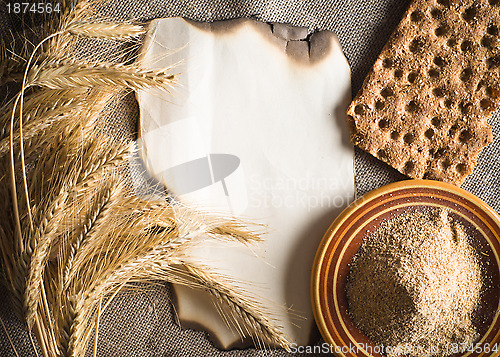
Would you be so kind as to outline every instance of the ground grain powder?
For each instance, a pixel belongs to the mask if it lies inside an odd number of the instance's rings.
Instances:
[[[449,217],[448,210],[435,208],[410,213],[385,222],[374,232],[367,237],[351,263],[346,290],[350,315],[358,327],[374,342],[380,346],[390,346],[387,355],[391,357],[403,355],[420,357],[449,355],[447,348],[454,343],[470,345],[479,337],[472,321],[473,315],[480,300],[482,285],[482,276],[475,250],[470,244],[462,225]]]

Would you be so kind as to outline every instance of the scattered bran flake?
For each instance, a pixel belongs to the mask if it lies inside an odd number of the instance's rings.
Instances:
[[[407,214],[385,222],[374,232],[366,238],[351,264],[346,290],[350,315],[357,326],[378,346],[391,346],[386,352],[388,357],[404,355],[421,357],[450,355],[451,344],[457,343],[465,349],[478,338],[478,334],[472,322],[473,314],[480,300],[482,285],[481,269],[474,248],[470,245],[463,226],[450,218],[446,209],[428,209],[423,211]]]

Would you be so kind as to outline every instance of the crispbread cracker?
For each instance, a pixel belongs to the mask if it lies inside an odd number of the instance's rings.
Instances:
[[[500,92],[500,0],[414,0],[366,78],[362,88],[347,111],[352,143],[382,160],[408,176],[415,178],[428,178],[460,185],[472,171],[481,150],[492,141],[491,127],[486,122],[496,108]]]

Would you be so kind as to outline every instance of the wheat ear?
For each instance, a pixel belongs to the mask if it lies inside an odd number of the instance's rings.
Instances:
[[[88,300],[85,304],[82,300],[88,293],[85,287],[88,283],[81,279],[79,272],[74,269],[74,262],[80,249],[81,245],[87,243],[88,239],[92,240],[91,235],[98,231],[100,226],[109,224],[109,220],[114,204],[119,203],[119,196],[123,190],[121,184],[116,184],[116,180],[111,180],[106,185],[97,195],[95,201],[91,206],[83,222],[76,230],[73,237],[68,240],[65,247],[61,247],[62,254],[59,259],[61,271],[58,276],[59,281],[58,286],[59,296],[57,300],[57,304],[53,311],[55,312],[59,322],[58,327],[58,333],[59,335],[58,344],[66,357],[70,348],[69,344],[75,330],[80,326],[84,331],[88,328],[87,323],[91,317],[92,307],[89,307],[91,311],[86,310],[82,312],[81,308],[93,305]],[[102,278],[98,275],[90,275],[97,279]],[[76,275],[76,280],[71,279]],[[83,346],[78,348],[87,349]]]
[[[55,116],[41,119],[36,119],[30,122],[24,127],[23,132],[23,138],[25,142],[26,148],[30,146],[31,139],[42,136],[46,133],[47,129],[51,128],[61,120],[65,117],[65,115],[57,114]],[[0,157],[8,154],[11,149],[10,138],[5,138],[0,141]],[[18,130],[13,137],[14,145],[19,145],[20,135]],[[25,150],[28,155],[29,152]],[[62,112],[59,109],[58,112]]]
[[[86,95],[86,89],[70,89],[72,90],[56,91],[49,90],[37,91],[26,96],[24,105],[25,113],[23,120],[28,122],[36,118],[41,121],[45,119],[53,117],[68,111],[77,103],[79,103],[82,97]],[[14,109],[14,103],[10,102],[2,107],[0,110],[0,139],[3,139],[9,136],[11,114]],[[14,126],[17,131],[19,126]]]
[[[29,328],[33,327],[36,317],[40,296],[40,291],[43,280],[44,269],[47,261],[50,246],[56,234],[59,217],[57,215],[62,209],[68,195],[68,193],[63,189],[60,195],[53,203],[46,213],[32,237],[29,239],[28,248],[26,252],[25,257],[22,261],[25,266],[19,270],[27,273],[26,285],[24,291],[25,297],[26,321]]]
[[[215,298],[214,302],[221,317],[228,326],[234,328],[242,338],[251,337],[257,347],[265,348],[271,344],[281,347],[290,352],[290,344],[286,336],[271,318],[266,317],[270,313],[257,303],[255,299],[229,282],[229,278],[219,274],[211,273],[209,268],[196,265],[185,260],[178,264],[174,264],[170,259],[163,259],[161,255],[156,255],[156,257],[144,271],[141,281],[147,281],[153,278],[160,280],[182,285],[192,288],[206,290]],[[225,307],[229,307],[230,315],[226,313]]]
[[[120,185],[116,185],[114,181],[112,186],[107,187],[101,192],[97,196],[90,210],[87,214],[83,223],[76,230],[75,236],[70,241],[66,260],[64,264],[64,274],[62,280],[62,289],[67,289],[71,278],[76,274],[73,269],[75,258],[82,244],[91,233],[91,231],[97,230],[96,228],[103,224],[107,223],[107,219],[113,206],[113,203],[117,201],[117,195],[121,194],[122,186]]]
[[[85,153],[84,159],[87,164],[80,174],[77,183],[92,179],[95,174],[109,172],[126,162],[133,154],[133,148],[132,143],[114,143],[113,145],[109,145],[109,138],[105,135],[100,135],[94,142],[93,149]]]
[[[137,37],[144,34],[145,30],[143,26],[134,24],[105,22],[96,23],[86,22],[74,22],[67,27],[67,31],[71,34],[75,36],[91,37],[97,39],[125,39]]]
[[[84,104],[80,105],[59,121],[57,126],[51,128],[37,143],[37,147],[41,148],[40,156],[44,158],[36,166],[30,176],[36,179],[31,179],[30,195],[36,201],[45,199],[47,196],[43,188],[58,192],[58,183],[66,180],[66,175],[70,170],[81,167],[82,153],[98,145],[106,149],[110,144],[108,139],[98,134],[98,118],[104,104],[113,96],[113,92],[103,92],[93,89],[88,96],[83,97]],[[44,177],[43,185],[38,181],[40,177]],[[94,155],[84,159],[95,159]],[[89,161],[85,167],[93,164]]]
[[[168,73],[172,70],[170,67],[158,70],[144,70],[134,65],[112,64],[86,64],[75,62],[64,62],[58,63],[52,66],[34,66],[28,77],[28,82],[32,85],[62,90],[74,88],[89,87],[113,87],[130,88],[136,90],[155,88],[165,90],[171,88],[175,82],[175,75]]]
[[[180,235],[190,235],[203,234],[212,238],[221,238],[226,241],[231,240],[240,243],[248,244],[262,241],[262,236],[255,231],[249,228],[261,227],[258,225],[244,224],[235,217],[211,214],[203,211],[198,211],[177,203],[172,205],[177,229]]]

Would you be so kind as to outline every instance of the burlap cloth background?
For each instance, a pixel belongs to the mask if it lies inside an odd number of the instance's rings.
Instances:
[[[214,0],[168,1],[126,0],[113,2],[109,12],[120,18],[133,18],[144,21],[160,17],[181,16],[202,21],[211,21],[244,17],[250,17],[269,22],[279,22],[321,30],[326,29],[334,31],[338,36],[352,70],[352,85],[353,95],[360,89],[363,80],[392,31],[400,20],[410,1],[406,0],[277,0],[268,1],[248,0]],[[156,286],[118,298],[105,314],[101,323],[98,356],[162,357],[221,356],[262,356],[262,352],[251,349],[222,352],[211,346],[206,333],[180,329],[175,320],[175,313],[170,302],[171,293],[168,287]],[[500,145],[499,133],[500,121],[497,112],[490,121],[494,130],[494,142],[483,151],[473,175],[461,186],[483,199],[496,210],[500,211],[500,202],[497,198],[500,191],[500,183],[497,178],[500,173],[500,159],[497,155]],[[402,175],[364,152],[356,150],[355,168],[357,194],[361,195],[384,184],[403,179]],[[0,288],[0,314],[20,356],[36,356],[21,322],[13,314],[4,290]],[[4,331],[0,328],[0,356],[16,357]],[[0,26],[11,26],[5,15],[5,8],[0,8]],[[272,351],[272,356],[289,356],[283,350]],[[131,122],[125,117],[116,119]]]

